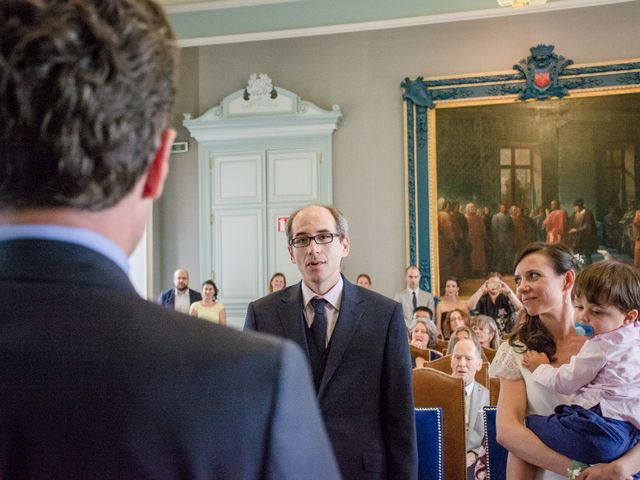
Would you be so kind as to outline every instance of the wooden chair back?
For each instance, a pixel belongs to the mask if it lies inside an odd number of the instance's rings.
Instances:
[[[444,479],[466,479],[466,433],[464,415],[464,384],[463,380],[432,368],[413,369],[413,389],[414,401],[416,408],[429,407],[438,407],[442,409],[443,427]]]
[[[489,404],[492,406],[497,406],[499,396],[500,386],[500,382],[499,378],[489,378]]]
[[[441,358],[431,361],[425,363],[425,367],[433,368],[442,372],[452,375],[451,362],[451,355],[446,355]],[[481,368],[477,373],[476,371],[475,380],[486,388],[489,388],[489,379],[488,375],[489,363],[484,361]]]
[[[497,350],[490,348],[483,347],[483,351],[488,361],[488,362],[492,362],[496,354]]]
[[[446,355],[447,347],[448,349],[448,344],[449,342],[447,340],[439,339],[438,338],[436,346],[433,348],[443,353],[443,355]]]
[[[426,349],[421,349],[413,345],[409,345],[411,357],[414,359],[420,357],[428,361],[432,361],[440,358],[444,355],[440,351],[428,348]]]

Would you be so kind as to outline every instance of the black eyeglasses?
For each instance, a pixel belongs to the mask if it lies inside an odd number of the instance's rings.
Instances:
[[[331,243],[335,237],[340,237],[340,234],[328,233],[320,233],[314,236],[303,236],[292,238],[288,244],[296,248],[301,248],[306,247],[310,245],[311,240],[314,240],[318,245]]]

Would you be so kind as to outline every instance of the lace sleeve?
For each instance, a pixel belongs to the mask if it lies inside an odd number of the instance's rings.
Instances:
[[[508,380],[515,380],[523,378],[520,369],[518,359],[521,355],[514,351],[508,342],[504,342],[499,348],[489,368],[489,376],[492,377],[502,378]]]

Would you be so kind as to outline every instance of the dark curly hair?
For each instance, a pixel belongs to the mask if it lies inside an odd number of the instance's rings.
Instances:
[[[517,329],[509,340],[509,344],[519,351],[533,350],[545,353],[551,361],[554,361],[557,348],[553,337],[537,315],[531,316],[525,313],[526,319]],[[536,253],[541,254],[548,258],[556,274],[561,275],[571,270],[578,272],[580,268],[575,259],[573,251],[568,247],[562,244],[552,244],[541,242],[535,242],[527,245],[519,252],[514,263],[514,270],[525,257]]]
[[[174,37],[161,8],[149,0],[3,0],[0,7],[0,208],[68,207],[96,211],[113,206],[129,192],[148,167],[159,144],[160,133],[169,125],[174,98],[177,58]]]

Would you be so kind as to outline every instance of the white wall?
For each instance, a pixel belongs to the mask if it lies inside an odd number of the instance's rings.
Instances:
[[[405,76],[433,76],[506,70],[529,54],[529,47],[542,43],[554,44],[558,53],[579,63],[626,59],[640,57],[640,2],[628,3],[555,12],[381,31],[203,47],[185,50],[177,113],[188,112],[196,116],[219,103],[224,96],[243,87],[250,73],[267,72],[277,85],[297,93],[326,110],[334,104],[339,104],[345,117],[334,138],[334,204],[346,214],[351,226],[352,248],[344,266],[345,274],[354,281],[357,273],[366,272],[372,276],[375,289],[389,295],[403,287],[406,235],[404,216],[404,184],[401,82]],[[201,280],[198,269],[197,170],[195,145],[192,141],[190,153],[172,158],[172,169],[164,197],[157,209],[159,237],[156,242],[158,283],[162,286],[170,285],[171,274],[179,265],[189,268],[194,286]],[[180,130],[179,141],[187,138],[186,132]],[[176,115],[176,125],[181,124],[181,115]]]

